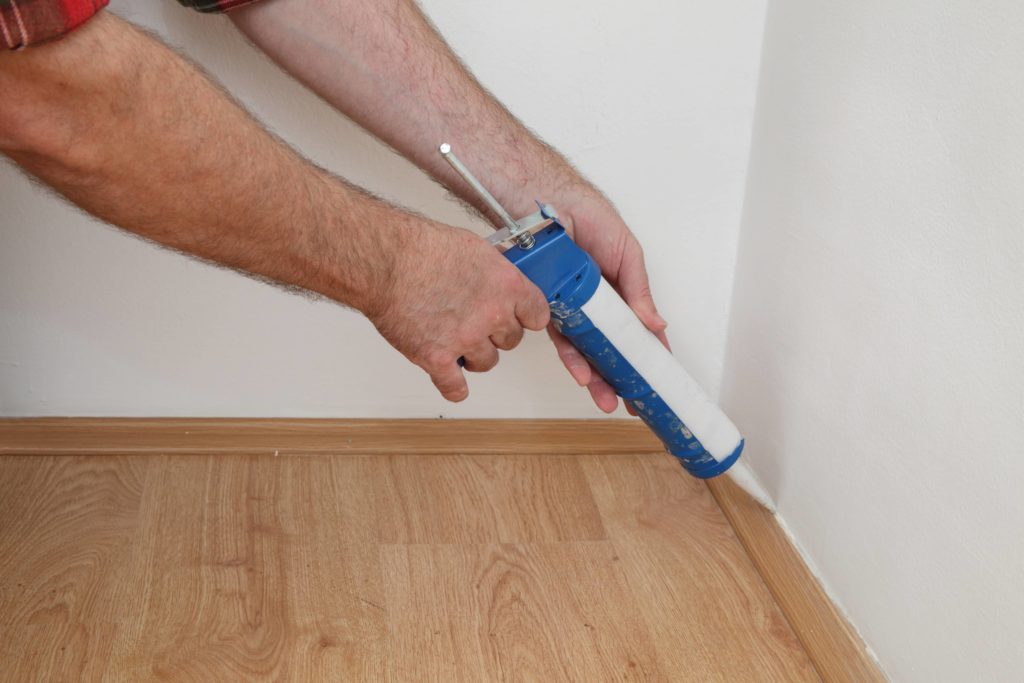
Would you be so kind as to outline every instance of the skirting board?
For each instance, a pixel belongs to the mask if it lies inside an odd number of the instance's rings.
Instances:
[[[0,455],[29,455],[273,453],[280,455],[343,453],[365,455],[394,453],[427,454],[461,453],[563,455],[661,452],[660,442],[637,420],[384,420],[117,418],[26,418],[0,420]],[[827,597],[772,514],[762,508],[726,477],[708,482],[713,495],[824,680],[856,683],[886,680],[855,633]]]
[[[434,454],[457,453],[578,455],[582,454],[610,454],[626,452],[658,452],[661,443],[640,424],[629,420],[504,420],[257,419],[103,418],[25,418],[21,419],[0,419],[0,454],[145,454],[276,453],[280,455],[310,453],[341,453],[360,455],[399,453]]]
[[[726,476],[707,481],[708,486],[730,524],[824,681],[858,683],[884,682],[886,678],[874,660],[869,656],[861,639],[833,604],[806,565],[773,514],[760,505]]]

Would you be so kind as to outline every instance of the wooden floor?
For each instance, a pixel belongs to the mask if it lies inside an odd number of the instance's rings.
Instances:
[[[8,455],[0,458],[0,678],[6,681],[77,681],[564,680],[793,681],[820,680],[817,671],[706,486],[686,475],[671,457],[658,453],[522,454],[313,453],[285,455],[232,453],[121,455]]]

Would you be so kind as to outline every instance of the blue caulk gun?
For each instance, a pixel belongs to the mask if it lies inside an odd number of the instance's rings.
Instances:
[[[453,153],[449,144],[441,144],[440,153],[479,196],[501,219],[505,226],[486,238],[491,245],[513,244],[503,254],[543,292],[550,306],[554,326],[569,340],[658,437],[689,473],[698,478],[711,478],[726,471],[737,461],[745,444],[735,425],[711,400],[654,335],[641,322],[609,283],[603,279],[595,261],[572,241],[553,208],[537,201],[538,211],[516,222]]]

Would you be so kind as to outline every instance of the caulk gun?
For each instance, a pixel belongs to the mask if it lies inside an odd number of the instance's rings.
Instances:
[[[486,239],[491,244],[515,243],[503,254],[543,292],[550,306],[553,325],[585,356],[593,367],[661,440],[670,454],[678,458],[687,472],[699,478],[711,478],[728,470],[738,459],[745,443],[734,424],[710,399],[655,336],[641,322],[600,272],[597,263],[570,239],[553,208],[537,201],[538,211],[516,222],[453,153],[449,144],[441,144],[440,153],[478,195],[500,217],[505,226]]]

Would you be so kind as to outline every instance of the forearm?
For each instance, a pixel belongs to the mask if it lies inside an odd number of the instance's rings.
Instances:
[[[384,2],[377,0],[265,0],[230,14],[240,29],[281,65],[341,111],[380,138],[477,208],[482,206],[436,152],[439,142],[451,142],[461,157],[515,217],[532,212],[535,197],[555,201],[554,193],[576,192],[599,196],[559,154],[537,139],[473,78],[411,0]]]
[[[473,78],[411,0],[264,0],[230,14],[242,31],[284,68],[341,111],[387,143],[497,223],[497,217],[488,211],[437,154],[436,145],[450,141],[460,156],[515,218],[533,212],[532,200],[542,199],[553,204],[577,243],[588,252],[648,328],[665,340],[665,321],[658,315],[649,287],[641,246],[609,201],[556,152],[534,136]],[[590,370],[586,360],[567,341],[553,334],[560,356],[578,382],[588,386],[596,402],[605,410],[615,409],[614,391]]]
[[[92,214],[162,244],[232,267],[317,292],[365,311],[373,305],[374,293],[384,286],[411,219],[311,165],[273,137],[190,64],[153,39],[108,13],[97,17],[68,38],[19,53],[0,55],[0,92],[18,93],[16,107],[4,104],[6,132],[0,135],[0,148],[18,164]]]

